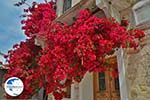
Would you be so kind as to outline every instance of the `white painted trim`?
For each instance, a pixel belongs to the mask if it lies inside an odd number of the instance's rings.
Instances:
[[[126,80],[126,74],[125,67],[124,58],[124,54],[123,49],[119,49],[117,52],[117,62],[118,64],[119,78],[120,92],[120,96],[121,100],[128,100],[128,90]]]

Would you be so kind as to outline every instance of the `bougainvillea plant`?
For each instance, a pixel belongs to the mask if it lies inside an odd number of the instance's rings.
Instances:
[[[14,46],[14,48],[9,52],[7,56],[8,64],[8,72],[6,75],[6,79],[12,76],[16,76],[20,78],[24,82],[25,88],[22,94],[16,98],[27,99],[32,97],[39,89],[43,87],[46,91],[47,94],[52,93],[55,97],[56,100],[60,100],[63,98],[65,91],[63,91],[66,87],[70,85],[74,82],[80,82],[84,76],[88,72],[99,72],[106,71],[110,67],[114,68],[106,58],[107,55],[111,55],[119,48],[134,48],[136,49],[139,45],[139,40],[145,35],[143,31],[137,29],[127,30],[128,23],[123,19],[121,25],[112,18],[108,19],[104,18],[99,18],[95,16],[87,9],[81,10],[76,19],[72,25],[68,25],[65,23],[59,23],[54,21],[57,17],[55,7],[56,9],[55,2],[51,2],[41,3],[39,4],[34,2],[32,7],[24,10],[26,14],[26,19],[21,21],[23,25],[22,29],[23,29],[25,34],[28,38],[26,41]],[[35,40],[37,37],[44,38],[45,44],[43,48],[35,45]],[[112,71],[114,76],[116,67]]]

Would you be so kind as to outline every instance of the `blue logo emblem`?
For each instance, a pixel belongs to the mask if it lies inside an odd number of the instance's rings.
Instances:
[[[16,77],[12,77],[8,79],[7,79],[4,85],[5,91],[8,95],[13,96],[14,96],[14,97],[19,95],[23,92],[24,86],[22,81],[20,81],[22,80]]]

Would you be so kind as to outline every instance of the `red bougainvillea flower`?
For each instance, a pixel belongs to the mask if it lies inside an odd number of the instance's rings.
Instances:
[[[48,27],[51,23],[56,17],[56,13],[54,7],[55,3],[54,2],[51,2],[47,3],[35,4],[32,6],[33,7],[26,10],[25,9],[25,13],[27,10],[28,12],[26,16],[28,16],[27,19],[28,20],[22,20],[21,23],[25,25],[21,28],[24,30],[25,30],[25,34],[30,37],[34,36],[35,33],[43,33],[43,31],[47,31],[45,30],[49,28]]]
[[[7,59],[9,64],[8,63],[8,68],[9,68],[7,73],[6,75],[6,79],[13,76],[18,77],[23,81],[25,88],[25,89],[22,94],[23,95],[18,96],[17,98],[23,99],[22,98],[28,99],[26,98],[28,98],[34,93],[35,89],[39,89],[36,87],[38,86],[37,84],[39,81],[38,72],[39,74],[38,69],[39,67],[36,62],[38,61],[39,57],[39,52],[41,49],[41,48],[35,45],[34,44],[34,39],[29,39],[24,42],[19,43],[21,44],[14,45],[14,49],[9,52]],[[12,98],[13,100],[13,98],[8,96],[8,98]]]
[[[46,90],[46,94],[52,93],[55,97],[56,100],[61,100],[65,94],[64,88],[74,83],[75,81],[80,82],[84,76],[88,72],[103,72],[110,68],[112,69],[112,76],[116,77],[118,76],[118,72],[114,66],[118,66],[115,64],[111,64],[106,57],[108,55],[112,55],[116,49],[121,48],[137,48],[139,45],[139,39],[145,36],[144,32],[140,30],[135,29],[131,30],[127,30],[126,27],[129,24],[123,20],[121,25],[112,18],[111,19],[99,18],[91,14],[89,9],[81,10],[75,21],[72,25],[68,25],[64,23],[58,23],[54,21],[56,17],[55,4],[54,2],[47,2],[49,3],[34,4],[29,9],[25,9],[26,14],[27,18],[21,22],[24,26],[22,28],[25,32],[25,34],[29,39],[17,45],[14,45],[14,49],[9,52],[7,57],[9,70],[6,76],[6,78],[13,76],[19,77],[24,81],[25,89],[21,95],[16,98],[27,99],[32,97],[40,88],[44,88]],[[34,39],[38,37],[44,39],[45,45],[40,47],[35,45]]]

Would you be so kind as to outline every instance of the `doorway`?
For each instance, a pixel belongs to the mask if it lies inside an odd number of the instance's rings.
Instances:
[[[120,98],[120,94],[119,81],[119,77],[115,78],[112,76],[112,75],[111,67],[109,68],[104,72],[95,73],[93,74],[94,76],[93,75],[94,80],[92,81],[94,81],[93,86],[94,84],[94,100],[121,100]],[[115,57],[113,57],[108,59],[115,61],[116,64],[117,62],[117,58]],[[117,66],[116,67],[117,69]]]

